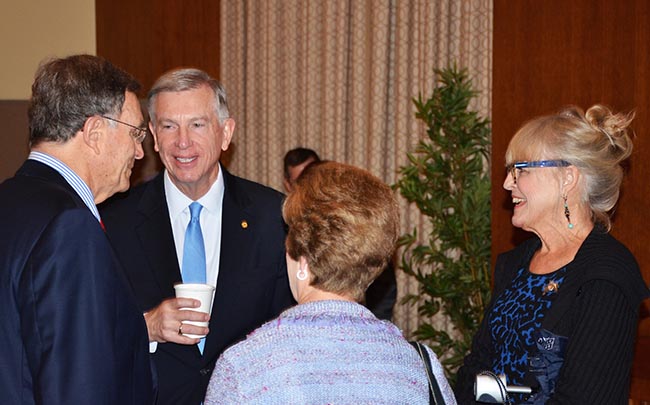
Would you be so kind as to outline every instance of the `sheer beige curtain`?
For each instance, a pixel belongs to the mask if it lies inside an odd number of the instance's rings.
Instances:
[[[237,123],[232,147],[225,158],[231,172],[281,190],[282,184],[282,157],[287,150],[299,146],[315,149],[322,158],[345,162],[366,168],[390,184],[396,181],[398,168],[406,162],[406,154],[424,134],[424,128],[415,120],[412,99],[420,93],[429,94],[434,84],[433,69],[454,63],[468,69],[480,96],[473,106],[486,116],[490,115],[492,0],[249,0],[235,1],[221,0],[221,79],[227,89],[232,114]],[[397,304],[393,320],[407,333],[414,330],[420,320],[415,308]],[[402,200],[402,224],[404,232],[418,226],[425,234],[426,221]],[[398,270],[398,298],[409,292],[418,292],[415,283]]]

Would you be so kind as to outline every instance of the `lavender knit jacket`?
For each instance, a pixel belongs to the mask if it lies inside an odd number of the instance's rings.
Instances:
[[[205,405],[220,404],[356,404],[410,404],[428,404],[428,386],[425,368],[418,354],[406,341],[397,327],[390,322],[378,320],[369,310],[359,304],[343,301],[318,301],[295,306],[253,332],[243,341],[226,350],[218,360],[210,381],[205,399]],[[436,356],[429,350],[433,371],[447,404],[457,404]]]

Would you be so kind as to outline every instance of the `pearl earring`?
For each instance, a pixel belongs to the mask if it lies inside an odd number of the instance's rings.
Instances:
[[[296,275],[297,279],[303,281],[307,279],[308,275],[307,271],[303,268],[300,268]]]

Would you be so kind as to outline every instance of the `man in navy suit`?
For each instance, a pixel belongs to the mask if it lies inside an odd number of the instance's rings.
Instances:
[[[148,107],[155,148],[166,169],[152,180],[131,190],[127,195],[117,196],[101,208],[108,234],[125,267],[147,323],[159,384],[158,404],[199,405],[203,399],[216,360],[226,347],[244,338],[246,334],[277,315],[293,303],[287,277],[284,244],[286,229],[281,216],[282,194],[259,184],[231,175],[219,163],[220,153],[228,149],[236,123],[229,114],[225,92],[221,84],[202,71],[195,69],[177,69],[167,73],[158,79],[149,93]],[[199,221],[204,242],[206,283],[217,286],[208,328],[181,323],[185,321],[207,321],[208,314],[180,309],[198,306],[198,301],[174,297],[174,284],[184,281],[186,270],[183,261],[186,229],[190,220],[189,206],[193,202],[201,205]],[[190,338],[184,334],[206,335],[203,351],[198,347],[199,339]]]
[[[134,160],[144,157],[141,143],[147,132],[142,127],[143,117],[135,92],[140,86],[131,76],[101,58],[87,55],[77,55],[62,59],[54,59],[42,65],[36,75],[29,107],[30,155],[15,176],[0,184],[0,402],[7,404],[153,404],[152,365],[149,356],[146,324],[118,261],[103,230],[96,205],[113,194],[127,189]]]

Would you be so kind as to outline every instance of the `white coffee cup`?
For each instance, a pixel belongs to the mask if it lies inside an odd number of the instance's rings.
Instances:
[[[200,307],[196,308],[181,308],[181,310],[191,310],[211,314],[212,304],[215,290],[214,286],[208,284],[188,283],[182,283],[174,285],[176,297],[198,299],[201,303]],[[187,321],[183,321],[181,322],[200,326],[207,327],[209,322]],[[183,333],[183,335],[192,338],[201,338],[206,336],[204,335],[196,335]]]

